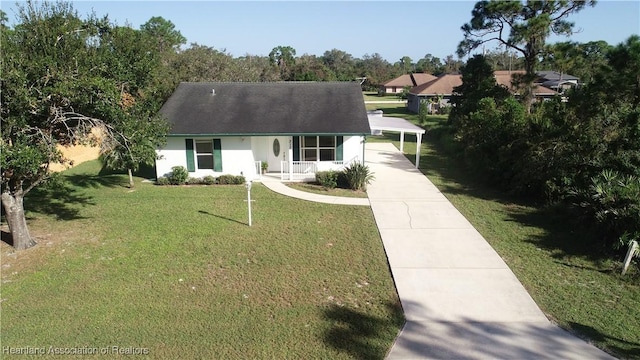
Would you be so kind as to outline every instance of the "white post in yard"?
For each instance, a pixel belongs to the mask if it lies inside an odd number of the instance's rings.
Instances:
[[[416,169],[420,168],[419,167],[420,153],[421,148],[421,144],[422,134],[420,133],[416,133],[417,141],[416,155],[415,164]]]
[[[401,131],[400,134],[400,151],[403,152],[404,136],[404,131]]]
[[[629,243],[628,251],[625,258],[624,263],[623,269],[621,275],[625,275],[632,259],[636,254],[638,250],[638,245],[637,241],[634,240]]]
[[[251,228],[252,224],[251,197],[250,193],[252,184],[252,181],[247,181],[245,185],[247,190],[247,194],[248,212],[248,224]]]

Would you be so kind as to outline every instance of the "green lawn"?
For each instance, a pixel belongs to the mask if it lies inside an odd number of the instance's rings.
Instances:
[[[323,195],[344,197],[367,198],[367,193],[363,191],[355,191],[348,189],[338,188],[330,189],[326,189],[320,185],[315,183],[306,183],[302,182],[300,183],[293,182],[289,183],[286,183],[286,185],[294,189],[307,192]]]
[[[477,177],[466,171],[458,159],[451,155],[452,147],[449,136],[443,136],[445,116],[429,117],[425,127],[427,131],[421,150],[420,169],[469,220],[506,262],[537,303],[552,321],[619,357],[640,359],[640,275],[637,265],[630,269],[631,273],[624,277],[620,275],[622,257],[615,261],[602,254],[598,246],[588,241],[590,235],[583,232],[583,227],[578,220],[568,218],[556,209],[530,203],[508,196],[477,182]],[[386,115],[396,115],[415,122],[418,116],[407,113],[403,107],[388,105],[382,108]],[[406,135],[404,147],[407,158],[414,162],[416,145],[414,136]],[[381,138],[370,138],[366,141],[392,141],[399,147],[398,134],[386,134]]]
[[[381,96],[378,95],[377,92],[363,92],[364,100],[367,101],[380,101],[401,100],[398,96],[397,94],[389,94]]]
[[[180,359],[275,358],[281,359],[324,358],[384,358],[404,321],[379,235],[370,208],[312,203],[279,195],[258,184],[252,189],[253,227],[247,227],[246,189],[242,186],[158,186],[138,181],[134,191],[124,187],[127,177],[120,175],[98,175],[99,164],[90,161],[66,173],[72,186],[34,193],[26,200],[30,228],[40,244],[36,247],[16,254],[7,244],[2,243],[2,347],[84,347],[101,349],[110,346],[146,348],[152,358]]]

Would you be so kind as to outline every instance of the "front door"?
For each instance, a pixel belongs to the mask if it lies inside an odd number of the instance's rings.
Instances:
[[[289,148],[289,138],[287,137],[277,136],[279,137],[268,137],[268,154],[269,152],[268,161],[268,172],[280,172],[282,168],[281,167],[281,161],[288,161],[287,156]]]

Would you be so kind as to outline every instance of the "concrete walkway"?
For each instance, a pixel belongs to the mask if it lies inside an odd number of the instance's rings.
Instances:
[[[263,176],[261,181],[266,187],[275,192],[288,196],[309,201],[332,204],[368,206],[370,205],[368,198],[363,198],[341,197],[331,196],[311,193],[294,189],[284,184],[277,178],[269,176]]]
[[[306,200],[334,204],[371,206],[385,249],[398,294],[403,307],[406,322],[386,359],[536,359],[615,359],[604,352],[550,323],[518,280],[504,262],[485,240],[448,200],[392,143],[366,143],[365,158],[376,179],[368,187],[368,199],[325,196],[291,189],[275,178],[263,177],[262,183],[275,192]]]
[[[407,322],[388,355],[387,359],[614,359],[606,353],[550,323],[505,263],[475,229],[420,171],[416,169],[391,143],[366,143],[366,163],[374,173],[375,179],[368,188],[369,199],[381,236]]]

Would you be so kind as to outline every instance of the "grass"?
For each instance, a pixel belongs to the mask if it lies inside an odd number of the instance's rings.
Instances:
[[[456,157],[442,117],[429,117],[426,127],[427,133],[421,148],[420,170],[432,181],[478,230],[505,261],[548,317],[562,327],[620,358],[640,359],[640,328],[638,304],[640,304],[640,275],[637,264],[626,277],[620,275],[622,257],[613,259],[603,253],[596,243],[590,241],[579,221],[569,218],[556,208],[535,204],[516,198],[510,197],[477,181],[477,176],[466,171],[462,163]],[[401,107],[389,105],[384,108],[385,115],[397,115],[414,122],[418,119]],[[416,145],[414,136],[405,135],[404,149],[408,160],[414,161]],[[399,148],[398,134],[386,134],[382,139],[368,139],[368,141],[391,141]]]
[[[377,92],[363,92],[364,100],[367,101],[394,101],[401,100],[398,96],[397,94],[388,94],[381,96],[378,95]]]
[[[320,185],[315,183],[286,183],[286,185],[294,189],[307,192],[324,195],[343,197],[366,198],[367,196],[366,192],[362,191],[356,191],[348,189],[338,188],[330,189],[326,189]]]
[[[90,162],[64,173],[71,186],[35,192],[26,201],[30,229],[40,245],[22,252],[15,252],[7,244],[2,243],[2,346],[17,347],[134,347],[148,349],[151,358],[384,358],[404,321],[380,238],[370,208],[311,203],[278,195],[258,184],[252,189],[253,227],[247,227],[246,191],[243,186],[158,186],[138,181],[134,190],[126,189],[127,178],[122,175],[99,175],[100,163]]]

